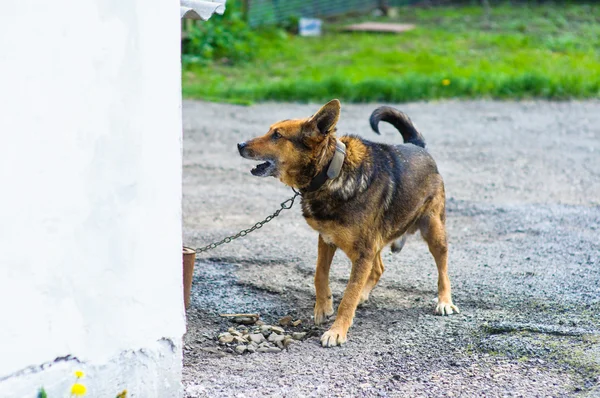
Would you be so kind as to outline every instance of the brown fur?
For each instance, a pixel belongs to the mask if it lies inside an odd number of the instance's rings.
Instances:
[[[308,224],[319,233],[317,265],[315,275],[316,302],[314,312],[315,324],[323,323],[333,312],[333,302],[329,282],[329,269],[336,250],[341,249],[352,262],[352,271],[334,323],[321,339],[323,346],[333,346],[345,343],[358,304],[367,300],[371,291],[376,285],[384,271],[381,252],[385,246],[396,241],[393,247],[397,252],[401,249],[406,235],[420,231],[434,258],[438,269],[438,302],[435,313],[443,315],[459,311],[452,302],[450,284],[447,271],[447,248],[445,226],[445,197],[443,181],[432,158],[424,149],[424,141],[405,114],[385,106],[375,111],[371,120],[374,130],[381,119],[397,126],[408,144],[393,146],[373,143],[354,136],[344,136],[339,138],[346,146],[346,156],[340,175],[312,193],[307,188],[312,179],[329,164],[334,154],[336,142],[335,127],[340,115],[340,102],[333,99],[310,118],[284,121],[273,124],[265,135],[238,145],[241,155],[247,158],[269,161],[253,171],[255,175],[278,177],[283,183],[301,191],[303,214]]]

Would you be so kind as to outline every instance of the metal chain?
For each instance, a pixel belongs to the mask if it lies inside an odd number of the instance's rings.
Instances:
[[[200,253],[208,251],[213,249],[223,244],[228,243],[238,238],[243,237],[252,232],[256,230],[261,228],[262,226],[278,216],[282,210],[287,210],[291,209],[293,205],[296,198],[301,194],[295,190],[294,191],[295,194],[292,198],[288,199],[280,204],[281,207],[272,214],[268,216],[262,221],[257,222],[255,225],[248,229],[243,230],[234,235],[225,238],[220,241],[212,243],[208,245],[201,248],[196,248],[196,253]]]

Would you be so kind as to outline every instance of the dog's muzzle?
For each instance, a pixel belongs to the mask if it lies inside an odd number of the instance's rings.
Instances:
[[[243,152],[246,147],[247,147],[247,143],[246,142],[242,142],[237,144],[238,150],[240,154],[240,155],[244,157],[244,152]]]
[[[254,152],[247,148],[248,144],[246,142],[242,142],[237,144],[238,150],[241,156],[245,158],[254,160],[265,161],[265,162],[258,165],[251,170],[251,174],[256,176],[263,177],[275,176],[277,171],[276,163],[270,159],[256,158]]]

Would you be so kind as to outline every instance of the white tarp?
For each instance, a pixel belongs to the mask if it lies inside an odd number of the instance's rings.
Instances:
[[[181,0],[180,13],[182,18],[201,20],[207,20],[215,13],[222,15],[225,10],[225,4],[226,0],[203,1],[199,0]]]

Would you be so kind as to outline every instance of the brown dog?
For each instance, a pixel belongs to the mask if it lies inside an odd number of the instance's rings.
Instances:
[[[328,347],[344,344],[358,304],[366,301],[384,271],[380,251],[391,242],[393,251],[399,251],[404,243],[405,234],[420,231],[434,257],[438,270],[438,300],[435,312],[443,316],[460,312],[452,302],[450,283],[447,271],[447,247],[445,227],[445,195],[443,181],[432,158],[425,149],[424,139],[406,115],[392,107],[379,107],[370,117],[371,128],[378,133],[378,124],[381,120],[391,123],[403,136],[404,144],[395,146],[371,142],[355,136],[335,137],[336,125],[340,116],[340,102],[333,99],[310,118],[280,121],[272,125],[266,135],[238,144],[239,152],[244,158],[265,161],[251,171],[254,176],[273,176],[302,193],[302,210],[307,223],[319,233],[318,256],[315,277],[316,299],[314,318],[316,324],[320,324],[333,313],[333,302],[329,282],[329,269],[334,254],[339,247],[352,261],[352,271],[334,323],[321,339],[322,345]]]

